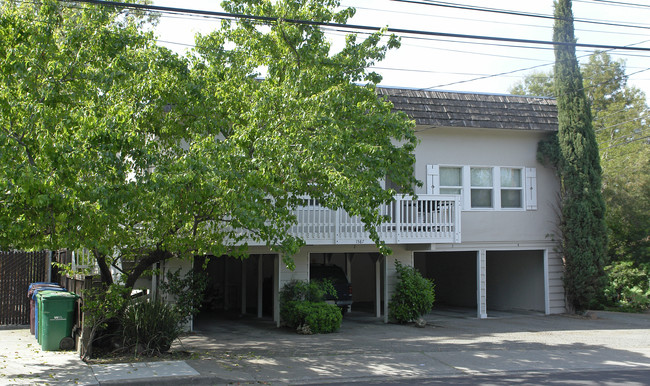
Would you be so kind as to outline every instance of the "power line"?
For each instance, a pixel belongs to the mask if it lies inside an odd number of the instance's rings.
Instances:
[[[646,9],[650,8],[650,5],[645,4],[639,4],[623,2],[618,1],[602,0],[572,0],[575,2],[589,3],[593,4],[608,5],[624,7],[640,8],[644,8]]]
[[[383,30],[397,34],[402,34],[447,37],[480,40],[508,42],[544,45],[582,47],[598,49],[614,49],[640,51],[650,52],[650,48],[640,47],[630,47],[580,43],[558,42],[487,36],[449,33],[430,31],[416,30],[386,27],[386,29],[374,26],[334,23],[295,19],[252,15],[223,12],[159,6],[129,3],[122,3],[110,1],[92,0],[58,0],[64,2],[85,3],[104,6],[110,6],[152,11],[193,14],[222,17],[226,18],[250,20],[272,23],[283,22],[295,24],[315,26],[323,26],[343,28],[354,30],[361,30],[379,32]]]
[[[416,4],[441,7],[493,13],[510,15],[530,17],[554,20],[554,16],[542,14],[507,10],[483,7],[468,6],[460,4],[442,2],[430,0],[390,0],[392,1]],[[610,22],[587,19],[574,18],[574,22],[611,26],[630,28],[650,29],[650,26],[627,24],[615,22]]]
[[[356,9],[380,12],[387,12],[393,14],[398,14],[422,16],[429,18],[433,18],[468,21],[504,25],[511,25],[515,26],[548,29],[552,29],[552,25],[543,25],[522,23],[505,22],[501,21],[480,19],[438,15],[434,14],[424,14],[416,12],[399,11],[376,8],[362,7],[357,7],[353,5],[346,5]],[[575,28],[575,32],[587,32],[605,34],[620,34],[620,32],[603,30],[599,30],[579,28]],[[630,32],[625,35],[632,36],[647,36],[647,33],[632,33]]]
[[[601,150],[604,150],[612,148],[626,145],[637,141],[646,139],[650,139],[650,136],[645,136],[643,137],[642,137],[631,139],[627,141],[620,143],[608,146]]]

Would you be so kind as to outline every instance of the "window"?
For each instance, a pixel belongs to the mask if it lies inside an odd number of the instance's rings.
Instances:
[[[512,168],[500,168],[501,208],[523,208],[523,182],[522,169]]]
[[[493,208],[493,181],[492,168],[481,168],[474,167],[470,168],[471,204],[471,208]]]
[[[462,195],[462,167],[440,167],[440,194],[445,194]]]
[[[487,166],[433,165],[427,165],[427,194],[461,195],[461,209],[481,211],[488,210],[537,210],[536,168]]]

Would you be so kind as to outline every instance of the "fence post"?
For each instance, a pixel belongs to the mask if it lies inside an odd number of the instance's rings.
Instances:
[[[92,289],[93,283],[93,276],[83,276],[82,286],[82,290],[77,294],[81,296],[79,307],[78,318],[77,322],[81,328],[81,333],[77,338],[77,350],[80,357],[84,356],[86,352],[86,347],[88,346],[90,335],[90,328],[86,326],[85,322],[86,316],[83,310],[84,295],[86,291]],[[75,280],[76,285],[77,280]]]

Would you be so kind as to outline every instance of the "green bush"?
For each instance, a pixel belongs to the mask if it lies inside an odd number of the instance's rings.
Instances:
[[[337,294],[331,282],[327,281],[318,282],[314,281],[308,283],[303,281],[293,280],[285,285],[280,293],[280,316],[283,323],[292,328],[298,328],[308,325],[310,333],[326,333],[333,332],[339,329],[342,319],[342,315],[340,310],[337,306],[325,303],[324,298],[325,294]]]
[[[647,310],[650,306],[650,267],[647,263],[636,266],[632,261],[622,261],[613,263],[605,268],[607,276],[607,284],[604,289],[603,294],[605,307],[611,309],[630,312],[638,312]]]
[[[427,313],[432,309],[435,298],[434,285],[432,281],[423,277],[415,268],[403,265],[396,260],[395,267],[397,272],[398,280],[395,291],[389,303],[389,316],[400,323],[406,323],[414,320],[422,316]]]
[[[183,317],[174,306],[159,300],[134,302],[127,307],[121,319],[123,342],[124,348],[134,350],[136,354],[151,355],[165,352],[169,350],[174,340],[178,338],[182,331],[181,323]]]
[[[296,307],[296,311],[301,321],[301,325],[308,325],[311,333],[329,333],[337,331],[340,327],[342,320],[342,314],[340,309],[335,305],[322,302],[297,302]]]
[[[171,299],[165,296],[165,300],[170,300],[174,300],[175,307],[182,317],[181,324],[185,324],[189,321],[190,317],[195,316],[198,312],[204,298],[205,290],[207,286],[208,278],[206,272],[199,272],[192,270],[186,273],[184,277],[180,277],[180,268],[174,272],[168,271],[166,275],[166,280],[161,283],[161,290],[167,295],[173,296],[173,299]]]

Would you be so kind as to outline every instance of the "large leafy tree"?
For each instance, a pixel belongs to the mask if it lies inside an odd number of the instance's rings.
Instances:
[[[599,147],[600,159],[603,171],[603,194],[607,208],[606,218],[609,231],[609,257],[614,260],[634,261],[638,263],[650,261],[650,179],[650,147],[647,137],[650,114],[647,107],[645,94],[637,88],[628,85],[625,64],[622,60],[615,61],[605,52],[595,52],[581,67],[584,88],[593,113],[593,125]],[[531,73],[523,81],[510,88],[512,93],[523,95],[555,96],[552,73]]]
[[[564,283],[569,305],[578,310],[586,309],[601,289],[603,284],[606,249],[605,205],[601,192],[601,171],[598,148],[593,128],[590,106],[584,91],[582,78],[575,52],[575,41],[571,0],[556,0],[555,8],[554,42],[563,43],[555,45],[555,91],[557,96],[559,129],[558,134],[559,152],[558,167],[561,180],[561,214],[562,246],[565,264]]]
[[[374,229],[381,222],[378,206],[391,200],[393,192],[381,190],[380,179],[386,175],[407,189],[416,183],[412,174],[415,141],[412,125],[403,114],[393,113],[388,102],[378,99],[373,89],[380,78],[365,69],[398,44],[393,36],[383,43],[380,32],[362,40],[350,35],[343,50],[334,53],[318,26],[283,21],[290,19],[344,22],[354,10],[335,11],[339,1],[226,1],[223,6],[233,12],[278,18],[264,25],[244,20],[225,22],[219,31],[197,38],[197,48],[185,59],[155,45],[152,34],[145,29],[149,20],[125,8],[44,0],[40,2],[2,2],[0,71],[4,72],[0,92],[0,202],[0,246],[32,248],[89,247],[98,262],[104,283],[111,283],[110,266],[121,266],[120,261],[133,260],[136,265],[124,274],[127,287],[155,262],[202,253],[245,253],[245,239],[259,240],[288,257],[302,244],[286,232],[295,221],[292,211],[308,194],[330,208],[342,208],[361,217],[379,248],[385,248]]]

